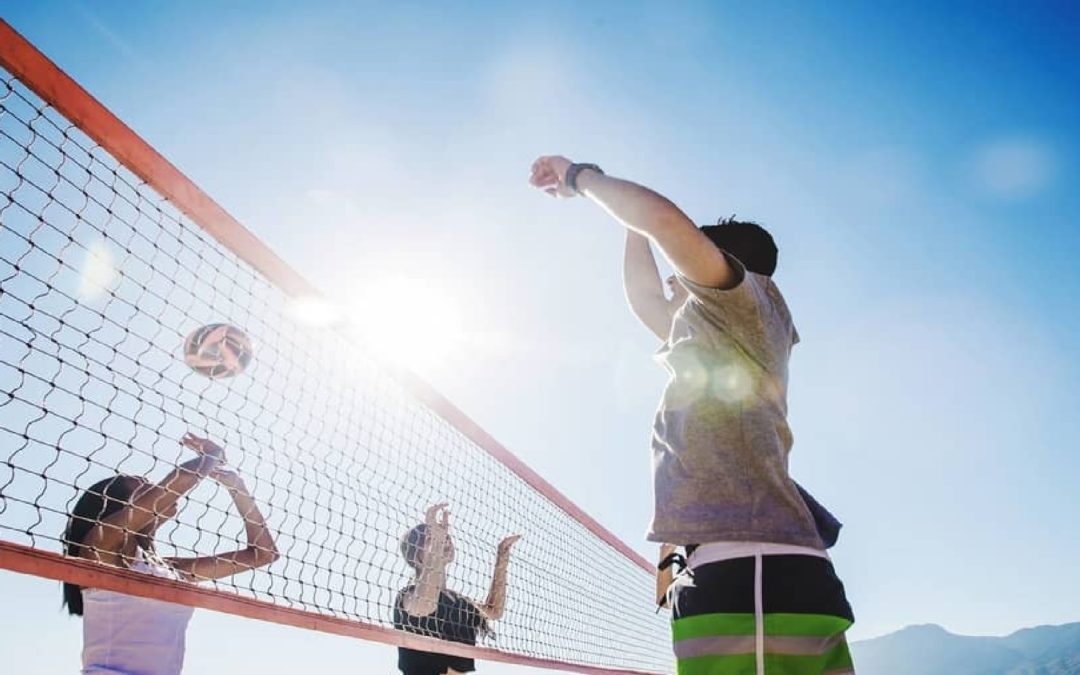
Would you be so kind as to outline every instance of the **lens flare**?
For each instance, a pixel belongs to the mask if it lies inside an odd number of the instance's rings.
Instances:
[[[93,302],[109,291],[114,284],[118,276],[112,251],[104,241],[97,241],[89,246],[80,271],[78,295],[81,302]]]
[[[984,191],[997,198],[1018,200],[1033,197],[1043,190],[1052,180],[1054,172],[1054,160],[1052,150],[1046,145],[1030,138],[1001,139],[980,149],[975,158],[974,174],[977,182]]]
[[[464,328],[458,304],[436,281],[390,277],[378,280],[359,289],[355,302],[351,324],[362,340],[382,357],[413,369],[424,369],[444,365],[450,357],[458,353],[464,342]]]
[[[745,400],[753,394],[754,388],[753,378],[746,368],[736,361],[732,361],[724,366],[714,369],[710,379],[710,393],[715,397],[726,402],[733,403]]]
[[[312,327],[327,327],[339,323],[345,315],[340,306],[320,296],[302,296],[290,300],[286,307],[286,314],[299,324]]]

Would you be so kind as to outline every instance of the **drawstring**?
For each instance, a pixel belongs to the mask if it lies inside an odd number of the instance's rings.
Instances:
[[[678,566],[677,573],[681,573],[690,569],[689,568],[686,558],[681,554],[677,552],[673,552],[666,556],[658,565],[658,569],[661,571],[665,571],[674,564]],[[692,571],[688,572],[692,577]]]
[[[685,556],[677,552],[672,552],[663,559],[657,566],[658,570],[662,572],[675,565],[677,567],[676,572],[676,576],[685,576],[691,578],[694,576],[693,571],[690,567]],[[656,607],[656,614],[668,603],[667,594],[665,594],[665,599]],[[678,579],[674,579],[669,587],[675,584]]]

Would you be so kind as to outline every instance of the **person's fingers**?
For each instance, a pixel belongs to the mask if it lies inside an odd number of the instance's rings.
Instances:
[[[549,168],[543,167],[533,171],[530,177],[530,182],[536,186],[545,186],[557,182],[558,179],[556,173]]]
[[[531,168],[529,180],[530,184],[554,197],[574,197],[574,192],[568,189],[563,183],[563,179],[557,168],[567,161],[563,158],[554,156],[543,156],[536,160]]]
[[[438,515],[441,509],[446,508],[449,504],[446,502],[441,502],[429,506],[425,513],[425,520],[429,523],[437,523]]]
[[[546,186],[560,182],[560,177],[559,172],[556,166],[556,160],[562,159],[554,156],[542,156],[533,163],[530,173],[530,180],[534,185],[541,186]]]
[[[500,542],[499,547],[500,549],[507,550],[521,538],[522,534],[514,534],[506,537]]]

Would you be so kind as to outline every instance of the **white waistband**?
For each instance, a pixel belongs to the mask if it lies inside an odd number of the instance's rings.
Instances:
[[[809,547],[793,545],[762,542],[711,542],[699,545],[689,557],[688,564],[692,568],[715,562],[747,557],[774,555],[806,555],[830,559],[826,551]]]

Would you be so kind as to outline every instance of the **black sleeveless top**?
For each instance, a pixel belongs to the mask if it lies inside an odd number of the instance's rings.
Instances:
[[[394,625],[396,629],[453,642],[471,645],[476,644],[478,634],[486,623],[486,619],[477,607],[468,599],[454,592],[445,590],[440,593],[436,609],[431,615],[417,616],[410,614],[403,609],[403,597],[414,590],[416,586],[408,586],[398,594],[394,609]],[[398,666],[404,675],[442,675],[449,668],[462,672],[475,671],[475,664],[473,659],[410,649],[401,647],[399,651]]]

